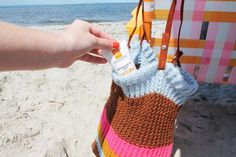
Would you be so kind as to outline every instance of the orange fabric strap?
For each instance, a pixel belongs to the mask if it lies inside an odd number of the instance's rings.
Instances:
[[[143,3],[143,0],[139,0],[139,1],[136,12],[135,21],[135,26],[132,32],[129,37],[128,43],[128,47],[130,48],[130,44],[133,36],[137,28],[138,21],[138,17],[140,9]]]
[[[173,0],[170,10],[167,22],[166,27],[165,33],[163,33],[162,38],[162,40],[160,54],[159,60],[158,69],[163,70],[165,69],[166,62],[168,50],[171,33],[171,30],[174,18],[175,8],[176,8],[177,0]],[[180,51],[180,39],[181,31],[183,23],[184,13],[184,0],[181,0],[180,17],[180,25],[178,35],[178,39],[177,48],[174,59],[173,58],[172,63],[177,64],[180,68],[181,66],[180,61],[180,57],[184,54],[182,53],[184,52]]]
[[[169,44],[171,33],[172,26],[173,24],[175,9],[177,4],[177,0],[173,0],[171,5],[168,17],[166,26],[165,31],[162,35],[162,40],[161,45],[159,58],[158,67],[159,70],[164,70],[165,68],[167,57]],[[184,0],[181,0],[180,21],[181,19],[180,28],[179,26],[178,36],[177,51],[176,51],[174,59],[173,58],[172,63],[177,64],[180,68],[180,58],[183,54],[182,50],[181,52],[180,49],[180,36],[183,22],[184,4]],[[132,32],[129,37],[128,43],[128,47],[130,47],[130,44],[133,36],[137,28],[137,24],[139,12],[141,7],[143,4],[143,0],[139,0],[138,6],[136,11],[135,22],[135,26]],[[144,30],[143,35],[140,40],[141,40],[141,44],[144,39],[147,38],[147,35],[144,28]],[[144,16],[144,12],[142,8],[142,16]]]
[[[171,6],[168,17],[166,25],[166,27],[165,31],[162,35],[162,43],[160,49],[160,53],[158,65],[158,69],[160,70],[164,70],[165,68],[166,63],[167,55],[169,44],[169,42],[171,34],[171,30],[174,18],[175,8],[176,8],[177,0],[173,0]]]

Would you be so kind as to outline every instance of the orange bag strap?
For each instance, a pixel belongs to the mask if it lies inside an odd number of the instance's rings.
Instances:
[[[171,33],[172,26],[173,24],[175,9],[177,4],[177,0],[173,0],[171,5],[168,17],[166,26],[165,31],[162,36],[161,48],[160,53],[158,65],[158,69],[160,70],[164,70],[165,68],[168,50]],[[178,37],[177,50],[174,58],[172,61],[172,63],[176,64],[180,67],[181,66],[180,62],[180,58],[183,54],[182,50],[181,52],[180,49],[180,36],[183,22],[184,4],[184,0],[181,0],[181,8],[180,15],[181,13],[180,19],[181,21],[178,33]],[[133,36],[137,28],[137,24],[139,12],[141,7],[143,4],[143,0],[139,0],[139,1],[136,12],[135,21],[135,26],[132,32],[129,37],[128,43],[128,47],[130,47],[130,44]],[[141,40],[140,44],[142,44],[142,41],[145,39],[146,33],[144,29],[144,33],[142,37],[141,36]],[[142,8],[142,16],[144,16],[144,11]]]
[[[158,67],[159,70],[164,70],[165,68],[167,56],[169,44],[171,33],[172,26],[174,18],[175,9],[177,4],[177,0],[173,0],[171,6],[168,17],[165,32],[162,36],[162,40],[161,44],[159,60]],[[184,4],[184,0],[181,0],[181,8],[180,13],[181,21],[179,29],[178,36],[177,51],[176,51],[174,59],[173,58],[172,63],[176,63],[179,67],[181,66],[180,63],[180,58],[183,54],[182,50],[181,52],[180,49],[180,36],[183,22]]]
[[[135,26],[132,32],[129,37],[128,43],[128,47],[130,48],[130,44],[134,34],[137,28],[138,21],[138,17],[140,9],[143,4],[143,0],[139,0],[139,1],[136,12],[135,19]]]
[[[170,37],[171,33],[171,30],[173,22],[174,15],[177,2],[177,0],[173,0],[171,6],[168,17],[166,25],[165,31],[162,35],[162,40],[160,49],[160,53],[158,65],[158,69],[160,70],[164,70],[165,68],[166,63],[167,55],[169,44]]]

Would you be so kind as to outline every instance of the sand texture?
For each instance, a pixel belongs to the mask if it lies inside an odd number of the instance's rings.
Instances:
[[[96,136],[97,126],[103,107],[108,97],[111,83],[111,69],[109,65],[97,65],[81,62],[77,62],[67,69],[53,69],[30,72],[8,72],[0,73],[0,157],[93,157],[90,145]],[[180,110],[177,121],[177,127],[175,131],[175,148],[172,156],[179,157],[236,157],[236,85],[230,85],[201,84],[198,93],[189,100],[184,107]],[[118,39],[127,39],[126,31],[123,27],[125,22],[113,23],[98,23],[102,29],[111,34]],[[65,26],[43,26],[34,28],[54,32],[63,30]]]

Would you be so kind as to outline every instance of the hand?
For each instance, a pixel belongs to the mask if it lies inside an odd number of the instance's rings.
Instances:
[[[74,63],[77,60],[81,60],[94,63],[106,63],[106,60],[97,52],[100,50],[106,50],[111,51],[114,39],[105,33],[96,28],[90,24],[84,21],[76,20],[66,30],[61,33],[53,33],[40,31],[19,26],[13,25],[8,23],[0,22],[0,71],[23,70],[35,70],[51,68],[60,67],[62,68],[67,67]]]
[[[111,51],[112,49],[113,42],[115,41],[112,37],[105,33],[100,30],[94,26],[84,21],[76,20],[63,32],[61,34],[62,39],[63,37],[64,46],[66,51],[62,51],[59,55],[61,56],[60,61],[61,61],[60,66],[61,67],[66,67],[71,65],[74,61],[79,60],[80,60],[93,63],[102,64],[106,63],[107,62],[105,58],[101,56],[98,52],[100,50],[104,50]]]

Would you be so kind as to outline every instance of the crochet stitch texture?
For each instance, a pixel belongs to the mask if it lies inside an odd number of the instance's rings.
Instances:
[[[167,63],[165,70],[158,70],[156,57],[151,47],[144,41],[141,49],[138,43],[131,45],[131,55],[136,65],[140,65],[140,68],[136,72],[131,74],[128,76],[118,76],[113,72],[112,76],[114,81],[112,84],[110,96],[104,108],[98,128],[98,136],[92,147],[94,152],[97,157],[168,157],[171,155],[173,143],[173,134],[176,116],[180,107],[190,95],[192,95],[198,90],[198,85],[193,76],[182,69],[173,65],[172,63]]]

